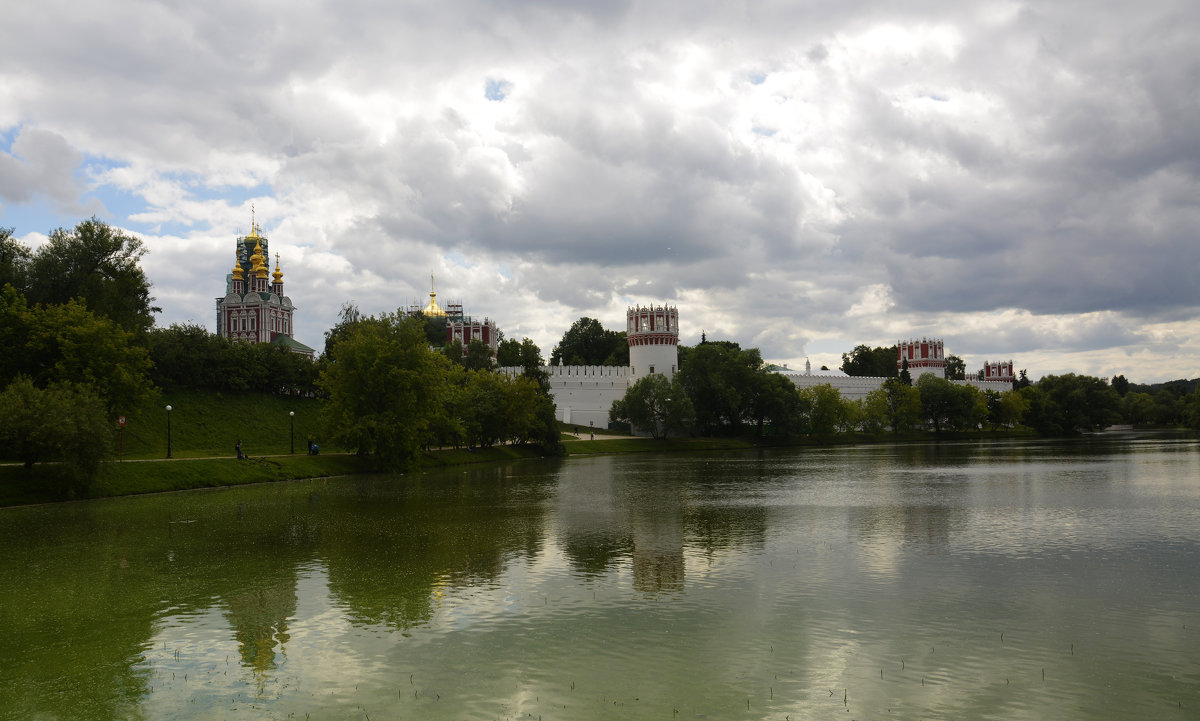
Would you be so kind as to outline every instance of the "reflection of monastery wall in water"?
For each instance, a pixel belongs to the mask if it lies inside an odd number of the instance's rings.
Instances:
[[[684,543],[682,509],[677,506],[645,509],[641,512],[631,509],[633,534],[633,586],[636,590],[648,593],[683,590],[685,578]]]

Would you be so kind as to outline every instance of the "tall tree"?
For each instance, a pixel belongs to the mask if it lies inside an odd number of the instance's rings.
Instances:
[[[129,408],[150,394],[151,387],[148,375],[151,366],[146,349],[134,343],[133,335],[108,318],[95,315],[74,299],[61,305],[31,306],[11,286],[0,290],[0,341],[6,351],[0,355],[0,383],[6,383],[19,375],[27,375],[39,389],[55,383],[73,383],[88,387],[110,411]]]
[[[92,313],[110,318],[127,331],[138,333],[148,330],[154,323],[153,315],[162,309],[153,306],[149,282],[139,264],[146,251],[141,240],[94,218],[80,223],[70,231],[60,228],[51,233],[48,241],[36,250],[30,263],[26,295],[31,301],[44,304],[60,304],[79,298]]]
[[[448,393],[449,363],[442,354],[430,350],[422,318],[388,314],[377,318],[369,317],[352,325],[332,349],[336,361],[325,365],[318,384],[330,396],[323,408],[323,419],[329,436],[344,447],[356,449],[360,454],[372,456],[378,468],[390,470],[402,469],[416,463],[421,446],[428,439],[436,417],[445,410],[440,402]]]
[[[0,392],[0,447],[3,457],[20,459],[27,469],[38,463],[52,463],[49,467],[38,472],[39,477],[57,485],[56,490],[68,497],[86,489],[94,478],[100,463],[112,450],[111,433],[102,401],[89,389],[74,384],[54,382],[45,388],[38,388],[27,376],[20,376]]]
[[[473,340],[467,345],[466,353],[461,359],[464,366],[467,370],[491,370],[495,368],[495,363],[492,354],[491,347],[479,340]]]
[[[772,372],[754,373],[746,403],[746,418],[755,425],[755,434],[760,438],[764,436],[768,428],[774,437],[785,438],[800,432],[803,423],[800,396],[798,390],[794,383],[781,374]]]
[[[0,290],[7,284],[11,284],[19,292],[25,292],[29,267],[32,257],[31,251],[13,237],[13,229],[0,227]]]
[[[735,344],[727,345],[716,342],[707,342],[694,348],[689,356],[687,367],[679,371],[678,376],[693,406],[698,430],[705,435],[735,434],[740,432],[743,422],[749,419],[749,401],[753,395],[757,375],[766,373],[758,349],[739,350]]]
[[[806,387],[799,390],[802,405],[806,412],[807,420],[807,431],[813,435],[824,436],[830,435],[847,426],[848,415],[853,404],[843,399],[840,393],[829,383]]]
[[[324,333],[324,352],[321,356],[325,359],[332,360],[333,356],[333,350],[337,343],[348,334],[350,328],[355,325],[365,317],[353,302],[344,302],[340,309],[337,323]]]
[[[895,377],[898,372],[896,364],[897,360],[897,346],[871,348],[866,345],[859,344],[849,353],[842,354],[841,370],[850,376],[867,377]]]
[[[604,329],[598,320],[588,317],[583,317],[573,323],[553,350],[551,356],[551,365],[628,365],[628,347],[624,332],[617,332]]]
[[[648,431],[653,438],[661,438],[672,432],[682,432],[689,426],[692,415],[691,404],[677,375],[674,380],[668,380],[664,374],[652,373],[639,379],[628,389],[623,397],[613,403],[609,416],[616,422],[628,422],[636,430]]]
[[[959,431],[975,428],[987,418],[987,408],[986,399],[978,389],[969,385],[957,385],[948,380],[929,374],[923,374],[918,380],[917,386],[920,396],[923,415],[926,421],[933,425],[936,434],[946,430]]]
[[[1073,374],[1059,376],[1045,376],[1035,385],[1024,388],[1021,392],[1029,403],[1023,422],[1043,435],[1070,435],[1083,431],[1099,429],[1120,420],[1120,398],[1116,392],[1104,379]]]
[[[946,379],[951,380],[965,380],[965,362],[961,357],[951,354],[946,356],[945,361],[946,363],[944,373]]]
[[[868,393],[863,405],[863,420],[871,426],[863,430],[878,430],[885,426],[890,427],[893,433],[905,433],[919,425],[921,418],[921,397],[919,391],[898,378],[888,379],[880,388]]]

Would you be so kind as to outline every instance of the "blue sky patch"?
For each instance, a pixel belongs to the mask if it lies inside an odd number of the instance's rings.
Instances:
[[[485,84],[485,97],[490,100],[495,101],[503,101],[512,89],[512,83],[502,79],[488,78]]]

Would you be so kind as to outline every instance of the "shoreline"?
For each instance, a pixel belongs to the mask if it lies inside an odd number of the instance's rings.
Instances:
[[[228,456],[208,456],[165,458],[139,458],[105,462],[88,491],[75,497],[56,497],[53,489],[39,488],[37,480],[30,480],[19,464],[0,466],[0,508],[18,507],[76,501],[288,481],[376,474],[365,458],[345,452],[312,456],[287,453],[248,457],[244,461]],[[874,436],[851,434],[818,439],[806,438],[781,442],[748,438],[688,438],[602,437],[595,440],[566,440],[563,456],[544,456],[538,448],[518,446],[495,446],[483,449],[441,449],[423,454],[417,470],[537,460],[658,452],[693,452],[742,451],[769,448],[800,448],[857,445],[998,441],[1038,437],[1026,431],[981,431],[951,435],[920,432],[894,436],[889,434]],[[1163,433],[1163,429],[1121,430],[1111,434]],[[1085,439],[1109,433],[1080,436]]]

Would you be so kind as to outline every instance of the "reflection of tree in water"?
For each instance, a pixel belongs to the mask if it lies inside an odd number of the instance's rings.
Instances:
[[[475,469],[457,476],[437,474],[382,478],[372,483],[359,483],[354,497],[329,497],[327,502],[338,521],[324,528],[320,550],[328,565],[330,592],[345,605],[353,623],[383,624],[402,630],[429,621],[434,611],[434,603],[446,586],[469,585],[496,580],[513,557],[532,557],[540,550],[544,512],[540,501],[550,493],[545,481],[533,485],[512,480],[510,468]]]
[[[578,533],[567,529],[561,542],[562,551],[573,568],[584,577],[594,578],[602,575],[623,559],[631,556],[633,549],[632,539],[627,536],[599,532],[587,533]]]
[[[234,631],[242,664],[253,671],[258,682],[258,689],[260,694],[271,670],[276,668],[276,645],[280,656],[285,656],[288,639],[288,619],[295,616],[297,602],[294,574],[289,573],[287,578],[274,579],[274,583],[265,582],[225,594],[225,601],[228,608],[227,617]]]
[[[752,547],[761,548],[765,542],[768,517],[766,509],[761,506],[702,505],[689,508],[685,520],[688,542],[709,557],[720,551]]]
[[[9,514],[0,532],[0,587],[6,600],[0,607],[0,709],[16,718],[47,717],[89,719],[138,717],[136,708],[159,680],[145,660],[165,608],[182,615],[201,614],[219,597],[228,596],[265,577],[270,579],[268,596],[291,597],[291,601],[263,598],[278,620],[294,614],[294,568],[312,539],[303,517],[275,499],[254,502],[271,493],[266,489],[233,489],[212,495],[172,494],[58,506]],[[230,619],[236,629],[254,627],[256,612],[240,611],[255,604],[232,600]],[[186,639],[170,639],[171,649],[187,648]]]

